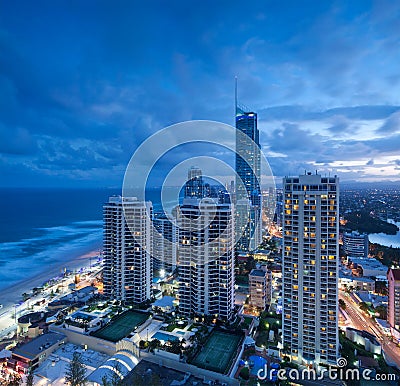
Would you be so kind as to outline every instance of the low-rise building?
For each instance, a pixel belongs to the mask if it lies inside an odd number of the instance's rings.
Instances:
[[[9,367],[18,372],[26,373],[30,366],[34,369],[40,365],[52,352],[67,341],[67,337],[61,333],[50,332],[39,336],[28,342],[18,347],[13,350],[11,359],[7,362]]]
[[[339,277],[339,288],[343,290],[348,289],[358,290],[371,292],[375,292],[375,282],[374,280],[367,277],[357,277],[344,275],[340,270]]]
[[[165,296],[160,299],[156,300],[152,305],[152,309],[154,310],[159,309],[163,312],[166,313],[170,313],[175,310],[174,302],[176,302],[175,298],[170,296]]]
[[[346,330],[346,337],[353,342],[361,345],[365,347],[365,350],[370,352],[374,354],[381,355],[382,353],[382,349],[380,344],[374,335],[370,334],[369,332],[348,327]]]
[[[353,274],[356,275],[366,277],[374,277],[379,276],[386,275],[387,271],[387,266],[383,265],[381,262],[376,259],[372,258],[363,258],[359,257],[349,256],[348,261],[349,266],[352,270]]]
[[[254,269],[250,272],[249,277],[250,300],[250,304],[253,306],[265,309],[266,305],[271,303],[271,286],[272,276],[271,272],[265,268],[263,269]]]

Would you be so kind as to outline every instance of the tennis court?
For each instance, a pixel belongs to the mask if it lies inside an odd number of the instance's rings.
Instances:
[[[242,338],[242,336],[220,331],[213,331],[209,337],[205,345],[195,357],[191,363],[196,366],[224,374],[229,370],[229,367],[233,360],[239,344]]]
[[[108,324],[92,334],[93,336],[113,342],[117,342],[127,336],[135,329],[146,320],[148,320],[149,314],[130,310],[112,319],[109,324]]]

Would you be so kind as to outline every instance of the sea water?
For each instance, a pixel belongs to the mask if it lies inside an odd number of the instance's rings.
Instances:
[[[0,192],[0,290],[44,272],[52,266],[65,266],[68,270],[68,262],[81,255],[94,250],[101,250],[102,244],[102,210],[104,204],[110,196],[121,194],[121,189],[26,189],[2,188]],[[145,199],[153,202],[154,211],[161,210],[159,189],[148,189]]]

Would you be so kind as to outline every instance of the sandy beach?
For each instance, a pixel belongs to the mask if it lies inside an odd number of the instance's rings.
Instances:
[[[9,287],[2,289],[0,295],[0,302],[3,306],[2,313],[9,307],[22,300],[22,294],[31,292],[32,288],[41,286],[42,284],[51,279],[61,275],[65,268],[72,271],[77,270],[83,267],[89,267],[92,258],[99,255],[99,247],[95,248],[92,244],[87,251],[83,252],[77,256],[71,256],[71,260],[57,263],[47,266],[46,270],[30,278],[18,283],[14,284]]]

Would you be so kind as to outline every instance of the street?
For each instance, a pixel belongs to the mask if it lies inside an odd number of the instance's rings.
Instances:
[[[350,296],[343,291],[339,291],[339,299],[342,299],[346,305],[345,312],[349,317],[351,321],[351,326],[359,330],[364,330],[375,335],[382,346],[385,356],[390,364],[396,365],[397,368],[400,369],[400,348],[390,340],[390,338],[385,335],[377,323],[371,318],[363,313],[363,312]]]

